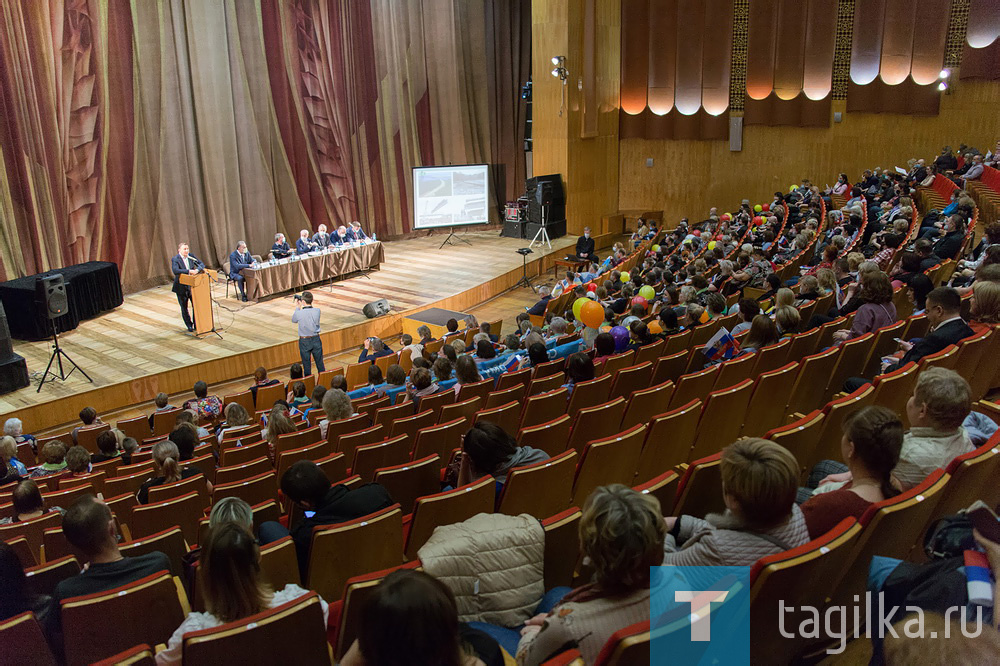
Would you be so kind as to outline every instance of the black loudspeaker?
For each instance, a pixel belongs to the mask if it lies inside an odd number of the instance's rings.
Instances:
[[[526,179],[526,193],[529,199],[527,215],[528,220],[537,224],[541,224],[541,216],[542,206],[548,206],[547,217],[549,224],[565,219],[565,196],[561,177],[558,173]],[[528,237],[532,236],[529,232]]]
[[[0,394],[10,392],[29,385],[29,377],[26,367],[25,359],[12,351],[12,344],[6,317],[2,304],[0,304]]]
[[[381,299],[368,303],[363,308],[363,314],[368,318],[374,318],[389,313],[390,309],[390,305],[386,299]]]
[[[524,229],[525,225],[518,221],[505,220],[503,228],[502,236],[513,238],[524,238]]]
[[[44,305],[48,318],[55,319],[68,312],[68,302],[63,275],[58,273],[38,277],[35,282],[36,298],[39,304]]]
[[[550,239],[555,239],[566,235],[566,220],[554,220],[547,223],[545,228]],[[542,225],[529,221],[526,225],[526,238],[533,239],[540,229]]]

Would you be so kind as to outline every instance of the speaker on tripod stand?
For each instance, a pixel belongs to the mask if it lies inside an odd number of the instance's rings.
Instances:
[[[39,382],[36,392],[39,392],[51,374],[51,381],[58,379],[64,381],[77,369],[89,382],[94,382],[72,359],[59,345],[57,326],[55,320],[68,312],[69,306],[64,279],[61,273],[38,276],[35,283],[37,301],[44,309],[52,325],[53,345],[53,351],[46,368]],[[63,364],[64,360],[71,366],[69,372],[65,372]],[[57,363],[58,373],[52,370],[53,362]]]

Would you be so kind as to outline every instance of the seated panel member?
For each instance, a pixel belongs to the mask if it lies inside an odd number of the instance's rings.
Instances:
[[[327,226],[323,224],[319,225],[317,233],[313,235],[312,240],[319,248],[327,248],[331,243],[331,236],[327,231]]]
[[[309,231],[306,229],[300,230],[300,236],[296,243],[296,254],[305,254],[314,250],[317,249],[318,245],[310,239]]]
[[[231,253],[229,257],[230,268],[229,271],[229,277],[236,282],[241,301],[245,302],[248,301],[245,289],[245,279],[241,272],[243,269],[252,267],[254,261],[252,256],[248,251],[246,243],[242,240],[237,243],[236,250]]]
[[[341,225],[331,234],[332,242],[333,244],[338,246],[342,245],[348,241],[347,234],[347,230],[345,226]]]
[[[566,259],[575,261],[588,260],[595,262],[599,261],[598,257],[595,253],[595,242],[591,235],[591,229],[585,226],[583,235],[578,238],[575,250],[575,255],[569,255]]]
[[[350,229],[347,230],[346,235],[346,240],[351,241],[360,242],[364,240],[369,240],[369,236],[363,231],[359,222],[357,221],[352,221],[350,225]]]
[[[280,233],[275,233],[275,241],[271,251],[272,254],[275,259],[279,259],[289,257],[292,253],[290,246],[286,241],[284,235]]]

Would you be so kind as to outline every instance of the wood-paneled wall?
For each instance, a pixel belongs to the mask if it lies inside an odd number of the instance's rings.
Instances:
[[[601,217],[618,212],[618,136],[620,49],[620,0],[532,0],[533,170],[535,175],[562,173],[567,200],[567,226],[569,234],[579,234],[585,226],[597,227]],[[594,84],[596,94],[597,130],[595,136],[583,137],[583,108],[586,85],[584,81],[584,43],[585,19],[589,4],[594,17]],[[569,77],[565,86],[551,74],[551,57],[565,55]],[[565,109],[560,117],[563,89],[565,89]]]
[[[773,127],[758,125],[744,127],[742,152],[730,152],[728,142],[704,141],[624,139],[619,142],[619,204],[622,209],[664,209],[666,221],[686,217],[702,219],[710,206],[734,207],[745,197],[761,200],[807,177],[820,187],[833,182],[842,170],[854,178],[867,168],[902,166],[912,157],[933,158],[943,145],[966,143],[985,151],[993,148],[1000,135],[1000,82],[972,80],[954,81],[951,94],[942,96],[940,114],[933,117],[888,114],[844,113],[843,121],[826,128]],[[653,167],[646,167],[646,158],[654,158]],[[834,110],[844,110],[835,103]]]

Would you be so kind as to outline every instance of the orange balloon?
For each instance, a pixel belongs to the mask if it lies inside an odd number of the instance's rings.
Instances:
[[[655,321],[650,322],[648,326],[648,331],[652,334],[658,334],[662,333],[662,326],[658,320],[653,320]]]
[[[604,308],[598,302],[589,299],[588,302],[584,303],[580,310],[580,315],[579,319],[588,327],[596,329],[604,322]]]

